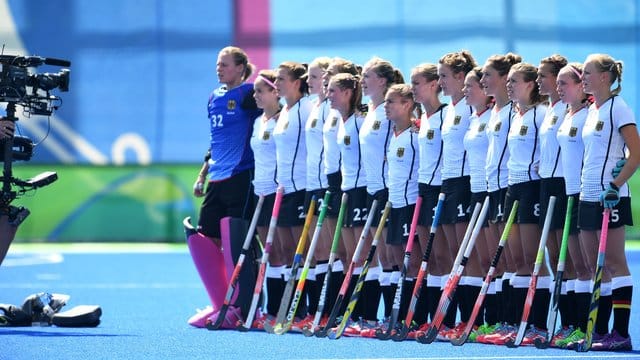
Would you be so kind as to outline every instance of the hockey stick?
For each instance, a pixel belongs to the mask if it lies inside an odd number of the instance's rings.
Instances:
[[[219,311],[215,322],[207,321],[206,326],[207,330],[218,330],[224,321],[226,313],[229,307],[238,282],[239,276],[248,250],[254,237],[257,224],[264,200],[264,196],[260,195],[247,233],[239,256],[228,286],[224,301]]]
[[[239,322],[237,329],[241,331],[247,331],[251,328],[265,278],[265,274],[270,251],[277,223],[281,202],[284,192],[284,187],[279,186],[276,192],[273,208],[268,230],[267,236],[264,247],[259,270],[254,289],[251,305],[246,319],[244,323]]]
[[[415,204],[409,231],[408,238],[403,260],[403,266],[401,270],[401,275],[394,295],[394,299],[390,321],[386,330],[380,329],[376,329],[375,336],[379,339],[384,340],[388,340],[395,329],[399,314],[403,284],[406,278],[406,275],[413,246],[416,232],[417,224],[423,199],[422,196],[418,196]]]
[[[601,286],[604,264],[610,215],[611,209],[605,207],[603,214],[600,239],[599,244],[598,255],[594,277],[594,282],[589,310],[587,325],[584,342],[577,343],[576,351],[581,352],[587,352],[591,347],[593,338],[593,334],[598,312],[601,290]]]
[[[273,329],[274,333],[280,335],[289,330],[291,326],[300,301],[302,297],[302,293],[305,285],[307,276],[319,237],[324,219],[325,218],[331,193],[330,191],[326,191],[312,238],[307,252],[303,269],[294,294],[286,317],[282,322],[276,323]]]
[[[399,331],[392,335],[392,340],[397,341],[402,341],[406,338],[410,330],[410,325],[412,322],[419,296],[422,289],[422,285],[426,272],[430,255],[438,224],[441,211],[445,197],[445,193],[440,193],[433,217],[426,249],[423,255],[419,271],[416,280],[404,323]]]
[[[525,301],[520,324],[515,338],[507,340],[505,344],[506,346],[511,348],[519,346],[523,339],[527,327],[529,314],[532,306],[535,295],[539,271],[543,263],[545,253],[545,249],[554,209],[556,198],[555,196],[550,196],[549,202],[538,250],[533,271],[530,279],[529,286]]]
[[[562,239],[557,269],[555,276],[555,283],[553,291],[551,304],[549,308],[547,323],[548,332],[545,340],[535,339],[534,344],[538,349],[545,349],[549,347],[555,332],[557,317],[559,309],[559,302],[561,293],[562,283],[565,266],[571,220],[571,215],[574,204],[574,197],[569,196],[567,202],[567,206]]]
[[[340,290],[325,327],[316,332],[316,337],[326,337],[329,331],[335,322],[347,292],[354,269],[358,260],[367,235],[371,226],[374,215],[368,216],[368,217],[359,239],[350,264],[345,274]],[[377,207],[377,200],[374,200],[368,213],[373,215]]]
[[[463,255],[454,264],[455,271],[446,284],[440,299],[434,318],[426,332],[416,336],[416,340],[421,343],[426,344],[432,343],[435,339],[438,333],[440,327],[447,313],[448,308],[452,301],[458,284],[474,246],[477,237],[481,229],[487,214],[489,206],[489,197],[487,196],[484,201],[480,214],[476,220],[471,234],[465,246],[465,240],[458,253],[459,256],[464,251]]]
[[[387,202],[383,213],[381,217],[373,239],[369,253],[363,265],[362,271],[358,278],[356,285],[351,296],[350,300],[344,313],[342,319],[335,332],[329,333],[329,338],[333,339],[337,339],[341,337],[352,313],[360,297],[360,294],[366,278],[370,264],[373,260],[379,240],[382,235],[382,232],[385,226],[384,225],[391,209],[391,203]]]
[[[308,337],[314,335],[320,323],[324,310],[327,293],[329,287],[334,280],[330,278],[333,270],[333,266],[337,254],[343,220],[346,211],[348,195],[344,192],[342,195],[341,204],[337,220],[328,263],[328,267],[323,284],[320,296],[318,307],[312,325],[308,328],[303,328],[303,334]]]
[[[515,199],[510,214],[506,223],[502,234],[495,254],[478,296],[474,304],[474,307],[466,326],[463,331],[460,337],[451,340],[451,344],[458,346],[464,344],[472,331],[475,320],[481,309],[489,287],[505,245],[508,239],[509,234],[516,215],[519,202]]]
[[[283,323],[288,310],[300,265],[302,261],[302,256],[304,252],[310,226],[316,206],[316,198],[314,194],[309,205],[308,211],[296,250],[290,271],[289,278],[282,296],[279,308],[274,325]],[[274,328],[270,322],[265,322],[263,326],[265,331],[269,333],[274,333]]]

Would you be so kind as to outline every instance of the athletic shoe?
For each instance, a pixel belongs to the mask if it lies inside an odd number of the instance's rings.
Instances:
[[[206,326],[207,319],[213,315],[215,309],[208,305],[205,309],[196,309],[196,313],[192,317],[188,319],[188,324],[197,328],[205,328]]]
[[[584,343],[586,334],[583,333],[583,336],[575,341],[569,342],[567,343],[566,348],[569,349],[574,349],[579,345]],[[598,342],[602,341],[606,335],[601,335],[597,333],[594,332],[592,336],[592,344]]]
[[[391,319],[387,318],[381,322],[378,322],[376,326],[375,327],[367,328],[363,328],[360,333],[361,338],[362,337],[369,338],[375,338],[376,336],[376,332],[379,330],[385,332],[386,332],[387,329],[389,325],[390,320]]]
[[[314,316],[310,315],[310,314],[308,315],[302,319],[293,322],[291,326],[290,331],[294,332],[298,332],[301,333],[303,328],[306,326],[306,327],[310,327],[313,323]]]
[[[498,324],[490,325],[486,324],[483,324],[478,327],[474,327],[470,333],[469,336],[467,340],[469,342],[476,342],[479,335],[486,335],[491,333],[494,332]]]
[[[475,341],[482,343],[499,345],[503,345],[509,340],[515,339],[517,329],[514,325],[503,324],[496,327],[493,333],[482,335],[478,335]]]
[[[259,316],[253,321],[252,328],[254,328],[260,330],[264,330],[264,322],[269,322],[273,327],[275,324],[275,316],[273,316],[267,313],[264,313]]]
[[[234,306],[229,306],[225,314],[224,322],[220,325],[222,329],[235,329],[237,325],[238,321],[242,320],[241,308]],[[207,320],[207,323],[213,323],[217,320],[219,315],[219,311],[215,311]]]
[[[447,338],[447,334],[453,329],[447,327],[446,325],[441,325],[441,328],[440,328],[436,337],[436,341],[446,342],[450,340]]]
[[[568,326],[564,326],[555,333],[552,338],[549,345],[552,347],[560,347],[557,342],[561,342],[568,338],[574,331],[574,329],[572,325]]]
[[[417,336],[423,334],[429,329],[430,323],[426,322],[428,323],[423,323],[423,324],[416,328],[411,328],[413,329],[409,331],[407,335],[407,339],[410,339],[415,340]]]
[[[632,343],[630,337],[622,337],[615,329],[611,332],[598,341],[592,341],[591,350],[598,351],[632,351]]]
[[[560,348],[568,348],[568,344],[574,344],[585,338],[585,333],[578,328],[577,329],[573,329],[573,331],[565,338],[556,340],[555,343],[552,340],[551,346],[554,346]]]
[[[526,330],[524,336],[522,340],[521,345],[527,346],[528,345],[533,345],[535,344],[535,340],[538,339],[541,341],[545,341],[546,340],[547,332],[546,330],[540,329],[536,327],[532,324],[529,329]]]
[[[360,335],[361,329],[359,321],[354,321],[350,319],[348,319],[345,327],[342,334],[343,336],[352,337],[359,337]],[[340,322],[337,324],[339,325],[332,329],[336,331],[339,326]]]
[[[361,319],[359,323],[360,323],[360,332],[359,336],[362,337],[375,337],[375,331],[379,328],[380,324],[376,321],[366,320]]]

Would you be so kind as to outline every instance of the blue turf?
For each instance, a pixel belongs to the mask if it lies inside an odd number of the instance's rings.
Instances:
[[[344,338],[337,340],[306,338],[300,334],[270,335],[262,332],[210,331],[188,327],[186,320],[196,308],[205,306],[207,299],[188,254],[183,252],[170,253],[62,254],[63,262],[34,265],[18,265],[33,258],[33,254],[9,254],[5,266],[0,267],[0,302],[20,305],[27,295],[41,291],[57,292],[72,295],[67,308],[82,304],[99,304],[103,310],[102,323],[98,328],[78,329],[46,327],[0,328],[0,359],[180,359],[345,359],[362,358],[423,359],[428,358],[455,359],[602,358],[640,358],[640,352],[624,353],[594,353],[580,354],[570,351],[553,349],[541,350],[529,347],[515,349],[479,344],[467,344],[462,347],[454,347],[447,343],[424,345],[411,341],[398,343],[367,339]],[[639,286],[635,286],[635,299],[632,311],[632,335],[635,349],[640,349],[640,326],[637,303]],[[640,252],[629,253],[632,273],[638,274],[640,269]]]

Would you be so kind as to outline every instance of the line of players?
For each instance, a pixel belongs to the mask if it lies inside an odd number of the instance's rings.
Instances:
[[[346,263],[350,262],[366,218],[373,215],[376,227],[382,211],[367,213],[374,199],[383,205],[388,199],[393,206],[375,262],[367,273],[360,300],[345,335],[370,337],[386,320],[377,318],[380,301],[384,304],[385,317],[390,315],[416,198],[422,196],[417,238],[403,289],[400,319],[404,319],[439,192],[446,196],[429,263],[428,275],[414,317],[416,329],[424,328],[432,316],[469,222],[472,207],[489,195],[491,208],[457,291],[457,306],[451,306],[438,338],[445,341],[458,336],[469,318],[513,201],[519,200],[518,213],[499,267],[470,340],[501,345],[514,336],[515,325],[519,323],[550,195],[557,197],[547,246],[552,269],[557,265],[568,196],[574,198],[567,262],[560,300],[561,326],[551,346],[570,347],[584,336],[596,258],[603,205],[612,209],[600,306],[593,342],[593,350],[627,350],[632,348],[628,331],[633,284],[624,253],[625,225],[632,225],[629,188],[626,183],[640,163],[640,144],[633,113],[621,97],[622,63],[605,54],[590,54],[584,63],[570,62],[559,54],[542,59],[536,67],[514,53],[490,56],[481,67],[467,50],[445,54],[435,63],[423,63],[411,69],[410,84],[389,61],[374,57],[362,67],[344,58],[316,58],[308,65],[292,61],[283,62],[274,70],[260,70],[253,85],[246,83],[253,69],[242,49],[228,47],[219,52],[218,77],[228,88],[209,99],[212,133],[230,122],[223,115],[212,113],[211,104],[218,100],[232,114],[242,102],[242,109],[251,109],[249,93],[262,113],[251,121],[249,142],[254,155],[253,194],[266,196],[264,209],[271,209],[277,186],[285,187],[267,274],[267,305],[254,325],[273,320],[277,311],[307,209],[313,194],[320,200],[328,189],[333,195],[315,254],[315,266],[306,288],[307,304],[299,309],[296,328],[309,324],[316,310],[328,262],[341,191],[348,194],[347,214],[341,232],[339,259],[332,268],[334,288],[327,291],[325,311],[331,311]],[[546,335],[546,322],[553,277],[542,267],[524,344],[530,344]],[[271,211],[263,211],[258,224],[258,234],[265,239]],[[203,195],[202,185],[213,161],[205,162],[196,185],[196,195]],[[220,69],[225,63],[237,69],[239,80]],[[236,87],[247,87],[232,103],[227,99]],[[217,182],[210,175],[207,195]],[[238,193],[227,186],[228,197]],[[232,173],[217,179],[225,182]],[[211,156],[216,157],[213,143]]]

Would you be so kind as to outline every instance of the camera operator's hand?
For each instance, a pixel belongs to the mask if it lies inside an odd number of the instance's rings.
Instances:
[[[5,139],[10,138],[14,135],[15,127],[15,123],[12,121],[6,120],[4,118],[0,119],[0,139]]]

